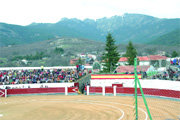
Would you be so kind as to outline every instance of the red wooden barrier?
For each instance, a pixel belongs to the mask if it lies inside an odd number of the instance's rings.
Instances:
[[[5,90],[4,89],[0,89],[0,97],[5,97]]]
[[[78,88],[76,87],[68,87],[68,93],[77,93],[78,92]]]
[[[30,88],[16,89],[7,89],[7,95],[11,95],[24,94],[33,94],[48,93],[65,93],[65,88],[63,87],[59,88]]]
[[[90,93],[102,93],[102,87],[90,87],[89,90]]]
[[[7,95],[14,95],[29,94],[36,94],[51,93],[64,93],[65,95],[65,87],[59,87],[55,88],[30,88],[14,89],[7,89]],[[68,87],[68,93],[78,93],[78,87]],[[0,97],[4,97],[5,95],[5,91],[4,89],[0,89]]]
[[[134,94],[135,91],[134,90],[136,89],[127,87],[125,88],[121,88],[117,87],[116,90],[117,93],[128,94]],[[139,95],[140,93],[140,89],[138,87],[137,92]]]
[[[105,87],[105,93],[113,93],[113,87]]]
[[[180,98],[180,91],[171,90],[163,89],[159,89],[147,88],[143,88],[143,91],[145,95],[161,96],[165,97]],[[125,88],[121,87],[117,87],[116,90],[117,95],[118,93],[121,94],[134,94],[134,90],[136,89],[127,87]],[[89,89],[89,93],[102,93],[102,87],[90,87]],[[112,93],[113,95],[114,90],[113,92],[113,87],[105,87],[105,93]],[[137,91],[138,95],[141,95],[140,89],[138,87]]]
[[[123,84],[112,84],[112,88],[114,86],[120,87],[123,87]]]
[[[76,82],[75,81],[74,86],[79,88],[79,84],[80,83]]]
[[[171,90],[157,89],[144,88],[144,90],[143,88],[144,94],[149,95],[161,96],[170,97],[176,98],[180,98],[180,91]]]
[[[163,89],[159,89],[147,88],[143,88],[143,91],[145,95],[161,96],[167,97],[180,98],[180,91],[171,90]],[[118,92],[116,93],[130,94],[134,94],[134,88],[119,88],[117,87],[116,91]],[[139,95],[141,94],[140,91],[139,87],[137,90],[137,91]]]

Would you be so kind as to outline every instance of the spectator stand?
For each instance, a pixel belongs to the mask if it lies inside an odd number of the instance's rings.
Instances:
[[[1,85],[12,84],[29,84],[46,83],[59,83],[70,82],[74,82],[76,81],[83,76],[84,76],[90,71],[85,67],[80,70],[76,70],[76,67],[72,69],[70,66],[70,68],[68,67],[65,69],[57,69],[53,67],[50,69],[31,69],[31,66],[30,69],[25,68],[25,69],[13,68],[7,69],[7,68],[2,70],[2,68],[1,67],[0,74],[0,83]]]

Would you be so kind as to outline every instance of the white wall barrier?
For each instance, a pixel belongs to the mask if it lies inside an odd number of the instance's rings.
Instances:
[[[115,97],[116,95],[117,92],[116,91],[117,86],[113,86],[113,93]],[[105,96],[106,92],[105,94],[106,90],[105,92],[105,86],[102,86],[102,95]],[[87,87],[87,95],[89,95],[90,91],[89,89],[91,88],[88,86]]]
[[[142,88],[152,88],[163,89],[176,90],[180,91],[180,81],[163,80],[152,79],[148,80],[150,79],[144,79],[140,80],[140,81]],[[123,79],[125,80],[121,79],[122,80],[118,79],[111,79],[113,80],[109,79],[102,80],[100,79],[94,79],[90,81],[90,83],[92,87],[96,87],[103,86],[112,87],[112,84],[123,84],[123,87],[134,87],[134,80],[130,79]]]

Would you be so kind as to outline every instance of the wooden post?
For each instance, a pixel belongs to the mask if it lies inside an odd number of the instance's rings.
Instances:
[[[116,97],[116,87],[118,86],[113,86],[114,97],[115,95]]]
[[[102,95],[105,96],[105,86],[103,86],[102,89]]]
[[[7,96],[7,89],[5,89],[5,99]]]
[[[89,86],[87,86],[87,95],[89,95]]]
[[[66,85],[65,90],[65,95],[68,95],[68,87]]]

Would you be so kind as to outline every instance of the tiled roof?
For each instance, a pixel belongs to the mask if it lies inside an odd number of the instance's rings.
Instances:
[[[134,66],[118,66],[116,69],[117,73],[131,72],[134,72]],[[137,66],[137,72],[143,71],[147,71],[148,70],[150,66]]]
[[[70,62],[70,64],[75,64],[78,59],[71,59]]]
[[[166,56],[154,55],[150,55],[148,56],[140,56],[136,57],[140,60],[138,61],[144,61],[157,60],[165,60],[168,58]],[[124,62],[128,61],[127,57],[121,57],[119,60],[119,62]]]
[[[168,58],[166,56],[154,55],[150,55],[148,56],[149,60],[166,60]]]
[[[138,57],[139,61],[149,61],[149,58],[146,56],[140,56]]]
[[[119,62],[124,62],[128,60],[127,57],[121,57],[119,60]]]
[[[73,61],[77,61],[79,59],[70,59]]]

